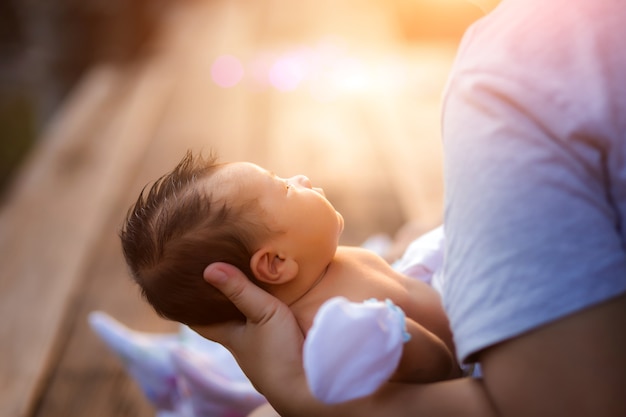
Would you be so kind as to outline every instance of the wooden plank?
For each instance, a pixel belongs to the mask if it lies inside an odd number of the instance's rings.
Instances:
[[[119,81],[116,73],[108,67],[91,74],[67,105],[62,120],[56,120],[18,177],[8,197],[0,215],[0,299],[0,312],[6,317],[16,317],[16,320],[1,320],[0,325],[1,352],[3,359],[0,363],[0,414],[20,416],[25,415],[29,404],[33,399],[43,368],[51,349],[50,342],[54,336],[63,304],[63,297],[57,299],[55,294],[47,293],[50,283],[54,283],[52,290],[68,294],[74,282],[64,274],[75,267],[80,254],[60,271],[60,266],[54,261],[56,246],[50,241],[43,243],[47,238],[54,238],[65,232],[67,224],[57,224],[53,221],[56,214],[48,215],[54,208],[47,205],[56,198],[75,201],[74,195],[53,195],[56,190],[45,191],[42,185],[49,185],[51,178],[63,172],[64,165],[72,161],[72,153],[79,157],[83,138],[91,126],[98,126],[98,114],[113,99],[115,87]],[[66,217],[57,212],[56,217]]]
[[[40,417],[123,416],[144,417],[153,416],[155,411],[123,369],[119,361],[93,333],[87,325],[87,315],[94,310],[103,310],[132,328],[152,332],[175,331],[176,326],[159,318],[144,301],[129,277],[121,252],[117,232],[128,207],[136,198],[141,188],[172,168],[189,148],[197,150],[215,148],[227,159],[246,159],[247,133],[258,130],[250,116],[254,110],[244,89],[220,89],[210,80],[210,61],[225,51],[245,52],[252,40],[242,35],[248,16],[245,4],[228,1],[208,3],[199,3],[176,16],[171,22],[172,33],[164,34],[159,57],[143,68],[143,73],[150,73],[156,67],[167,68],[168,73],[177,78],[161,117],[145,121],[145,133],[153,139],[135,162],[135,169],[120,186],[122,197],[117,201],[109,201],[111,210],[87,265],[82,271],[78,296],[70,304],[65,318],[69,328],[62,336],[66,343],[33,416]],[[127,110],[121,108],[109,118],[111,124]],[[145,93],[139,105],[146,106],[152,95]],[[188,42],[194,38],[198,43]]]
[[[123,189],[126,195],[116,205],[106,221],[106,225],[88,265],[81,277],[81,285],[76,289],[79,294],[69,306],[66,316],[67,331],[59,335],[65,343],[41,398],[33,412],[33,417],[77,417],[81,416],[100,417],[153,417],[156,411],[144,396],[135,382],[127,374],[119,360],[92,331],[88,326],[87,317],[90,312],[96,310],[105,311],[132,328],[152,332],[176,332],[176,326],[172,323],[159,319],[141,298],[138,290],[129,277],[121,252],[117,232],[122,214],[127,207],[126,200],[131,197],[128,189],[133,188],[132,197],[136,197],[133,185],[138,185],[136,176],[130,181],[133,186]],[[139,165],[152,165],[158,163],[154,158]]]
[[[47,136],[43,138],[1,215],[2,239],[0,243],[0,315],[16,318],[0,322],[0,336],[3,360],[0,364],[0,415],[22,416],[28,415],[46,376],[49,361],[54,360],[56,335],[61,332],[64,316],[69,300],[110,209],[109,202],[117,200],[125,179],[134,169],[150,138],[142,129],[151,125],[162,109],[162,97],[170,86],[158,70],[137,79],[132,72],[127,76],[119,76],[115,69],[104,69],[93,73]],[[113,108],[120,113],[114,124],[105,123]]]

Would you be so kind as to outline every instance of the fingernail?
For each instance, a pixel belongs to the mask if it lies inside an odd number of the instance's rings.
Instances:
[[[208,266],[205,272],[205,277],[212,282],[217,283],[223,282],[227,280],[227,276],[226,272],[218,267],[214,267]]]

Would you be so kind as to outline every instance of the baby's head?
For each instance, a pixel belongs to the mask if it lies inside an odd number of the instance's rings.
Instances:
[[[313,274],[324,269],[333,258],[344,221],[326,199],[320,189],[313,189],[307,177],[299,176],[283,179],[253,164],[241,162],[218,164],[215,157],[204,158],[188,153],[173,171],[158,179],[147,192],[143,191],[129,211],[120,235],[125,258],[145,298],[161,316],[190,325],[206,325],[232,320],[243,320],[243,316],[230,301],[203,279],[203,270],[212,262],[226,262],[238,267],[255,283],[271,292],[276,287],[288,288],[290,283],[303,274]]]

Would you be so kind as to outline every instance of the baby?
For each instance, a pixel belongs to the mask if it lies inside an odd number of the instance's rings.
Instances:
[[[244,319],[243,315],[222,294],[203,279],[203,272],[210,263],[226,262],[239,268],[256,284],[289,306],[304,334],[308,332],[321,305],[333,297],[341,296],[352,302],[362,302],[369,299],[390,300],[406,314],[406,329],[411,338],[404,346],[402,357],[391,380],[405,382],[431,382],[460,376],[461,372],[455,358],[451,332],[439,295],[429,285],[398,273],[378,255],[361,248],[337,246],[344,226],[343,218],[326,198],[322,189],[313,187],[309,179],[302,175],[284,179],[250,162],[218,163],[214,155],[206,159],[188,152],[174,170],[157,180],[148,191],[144,190],[129,211],[120,235],[126,261],[145,298],[159,315],[192,327]]]

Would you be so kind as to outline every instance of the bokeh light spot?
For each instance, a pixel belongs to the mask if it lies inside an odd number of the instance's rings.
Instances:
[[[305,77],[305,67],[302,61],[294,57],[280,57],[272,66],[270,70],[269,77],[271,84],[280,91],[292,91],[296,89]]]
[[[237,85],[242,79],[244,72],[242,64],[236,57],[229,55],[222,55],[215,60],[211,68],[211,75],[214,82],[220,87],[227,88]]]

